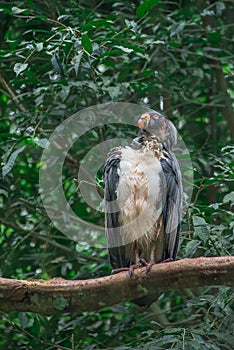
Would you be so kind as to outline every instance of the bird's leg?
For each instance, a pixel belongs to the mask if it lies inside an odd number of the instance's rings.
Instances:
[[[140,267],[142,266],[140,257],[139,256],[139,251],[137,245],[135,245],[134,253],[135,257],[135,263],[136,267]]]
[[[141,258],[140,261],[142,265],[146,267],[146,271],[147,275],[149,273],[151,268],[155,263],[155,251],[154,246],[151,250],[150,258],[150,262],[148,263],[145,259]]]
[[[134,256],[135,260],[134,258],[135,263],[131,265],[130,266],[128,273],[130,278],[132,278],[133,274],[133,271],[137,268],[141,266],[141,259],[139,257],[139,252],[136,241],[134,244]]]
[[[116,274],[120,272],[127,271],[129,276],[131,280],[133,276],[133,271],[137,268],[141,266],[142,266],[141,259],[139,257],[139,252],[136,241],[134,244],[133,252],[134,250],[133,259],[134,257],[133,261],[135,261],[135,263],[130,265],[130,267],[123,267],[115,269],[112,270],[112,274]]]
[[[145,260],[146,271],[147,275],[150,271],[152,266],[156,263],[155,260],[155,246],[156,245],[152,244],[150,254],[150,260],[148,264]],[[160,241],[163,234],[163,224],[162,215],[157,222],[157,224],[155,230],[155,235],[156,239]]]
[[[146,268],[146,273],[149,273],[151,269],[151,268],[155,263],[155,247],[153,247],[151,251],[150,257],[150,261],[147,267]]]

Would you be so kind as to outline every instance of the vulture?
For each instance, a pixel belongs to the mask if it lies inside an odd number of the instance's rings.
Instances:
[[[182,207],[182,183],[180,167],[177,159],[171,148],[177,143],[177,131],[173,124],[160,113],[153,110],[149,110],[138,118],[139,133],[129,146],[112,148],[108,154],[104,167],[104,191],[105,213],[105,229],[110,263],[115,273],[126,270],[131,278],[135,267],[146,266],[147,274],[153,264],[175,260],[178,248]],[[155,290],[155,293],[133,300],[134,303],[140,306],[148,306],[158,298],[159,294]]]

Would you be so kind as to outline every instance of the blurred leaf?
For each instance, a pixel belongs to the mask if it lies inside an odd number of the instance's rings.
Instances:
[[[234,191],[231,192],[224,196],[223,201],[224,203],[231,202],[231,205],[234,205]]]
[[[74,64],[74,68],[77,76],[78,72],[79,69],[80,65],[80,64],[83,54],[83,52],[78,53],[80,54],[74,56],[72,60],[72,64]]]
[[[41,51],[43,48],[43,43],[37,43],[36,46],[37,51]]]
[[[194,215],[193,218],[193,225],[196,226],[207,226],[207,224],[204,218],[199,216]]]
[[[35,144],[42,148],[44,148],[48,147],[49,143],[49,141],[45,138],[40,139],[36,138],[34,138],[33,141]]]
[[[58,54],[55,53],[52,57],[51,60],[52,66],[53,64],[54,70],[57,72],[55,73],[62,74],[63,74],[63,67],[60,61]]]
[[[2,168],[2,176],[4,177],[11,171],[14,166],[16,159],[19,154],[23,152],[26,147],[27,146],[23,146],[21,147],[12,153],[11,154],[7,162]]]
[[[185,26],[185,22],[183,21],[182,21],[178,23],[174,23],[171,28],[170,31],[171,36],[177,35],[178,34],[182,31]]]
[[[81,42],[82,46],[86,52],[90,54],[91,55],[93,51],[93,48],[92,43],[87,34],[83,34],[81,38]]]
[[[2,189],[0,189],[0,195],[3,195],[8,198],[8,192]]]
[[[16,77],[17,76],[25,70],[27,70],[25,69],[29,66],[28,65],[26,62],[25,64],[21,63],[16,63],[14,66],[14,72],[16,73]]]
[[[197,240],[191,240],[191,242],[190,240],[186,246],[185,251],[185,255],[184,253],[183,258],[192,258],[197,250],[201,244],[201,242]]]
[[[145,0],[137,7],[136,12],[137,17],[141,18],[149,11],[161,1],[159,0]]]
[[[123,46],[116,46],[114,47],[118,48],[123,51],[127,53],[129,53],[133,52],[133,49],[128,48]]]
[[[222,1],[218,1],[214,4],[216,5],[216,10],[218,15],[221,15],[223,11],[224,11],[226,7],[224,2]]]
[[[27,15],[31,12],[27,9],[21,9],[15,6],[10,10],[12,10],[12,14],[14,15],[18,14],[23,13],[26,15]]]
[[[18,317],[20,326],[24,329],[27,328],[28,324],[28,318],[26,312],[20,312]]]

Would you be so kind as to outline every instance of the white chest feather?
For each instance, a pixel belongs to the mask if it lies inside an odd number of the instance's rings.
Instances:
[[[122,237],[124,236],[125,243],[129,243],[134,240],[138,239],[144,235],[153,240],[153,229],[162,211],[162,195],[163,191],[162,184],[162,179],[160,173],[162,174],[162,170],[160,162],[153,152],[148,150],[144,152],[127,147],[123,149],[120,165],[119,174],[119,184],[117,192],[117,199],[120,212],[119,219],[119,223],[121,227]]]

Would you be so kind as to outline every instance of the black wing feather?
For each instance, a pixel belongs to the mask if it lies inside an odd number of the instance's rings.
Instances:
[[[180,223],[182,211],[182,185],[181,174],[179,164],[173,152],[169,151],[164,151],[164,157],[160,160],[163,171],[164,178],[166,183],[166,195],[165,202],[163,210],[163,216],[165,235],[165,242],[164,255],[163,260],[170,259],[175,260],[178,248],[179,241],[180,227]]]
[[[118,171],[121,159],[121,148],[114,148],[108,155],[106,162],[104,166],[104,180],[105,192],[104,196],[106,209],[105,212],[105,217],[106,235],[108,246],[108,250],[110,262],[113,269],[117,269],[122,267],[126,267],[129,263],[129,261],[126,261],[125,254],[125,249],[120,240],[121,238],[119,230],[118,215],[119,217],[118,208],[116,203],[117,195],[117,191],[119,182],[119,178]]]

